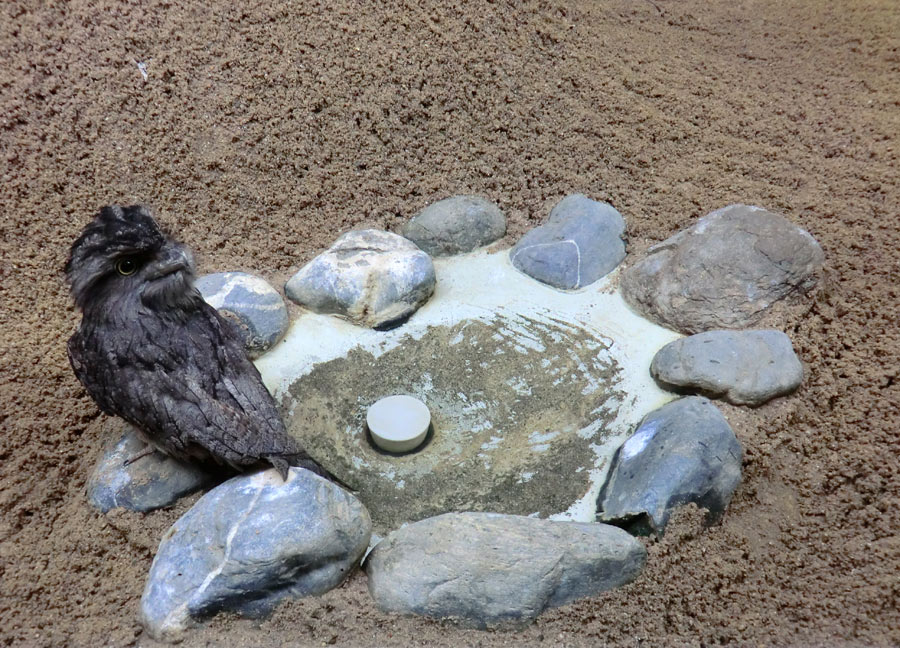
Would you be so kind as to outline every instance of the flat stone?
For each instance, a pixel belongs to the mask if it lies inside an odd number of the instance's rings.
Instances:
[[[680,339],[665,346],[656,354],[651,365],[651,373],[664,387],[677,390],[686,389],[700,392],[711,397],[723,396],[729,402],[739,405],[759,405],[775,397],[789,393],[798,387],[803,377],[802,364],[794,351],[789,337],[779,330],[749,330],[741,331],[713,330]]]
[[[546,610],[623,585],[637,577],[647,559],[643,545],[621,529],[597,523],[558,522],[519,516],[472,512],[446,514],[424,520],[392,532],[372,550],[365,563],[370,593],[382,611],[451,620],[481,629],[524,625]]]
[[[429,299],[435,288],[435,274],[431,258],[410,241],[398,235],[380,230],[369,229],[349,232],[341,236],[329,250],[315,258],[292,277],[284,288],[289,298],[316,312],[339,315],[359,325],[375,328],[389,327],[406,319]]]
[[[624,272],[621,287],[623,296],[634,309],[657,322],[687,334],[718,328],[747,328],[757,321],[772,304],[790,295],[807,292],[815,285],[823,265],[824,255],[820,246],[810,234],[779,215],[760,208],[738,204],[717,210],[700,219],[695,225],[650,248],[647,257]]]
[[[551,211],[547,223],[526,233],[510,252],[510,257],[516,268],[533,278],[557,288],[573,290],[589,285],[610,272],[624,259],[626,253],[624,238],[625,222],[620,213],[608,204],[592,200],[581,194],[573,194],[560,201]]]
[[[692,396],[669,403],[647,416],[636,432],[617,452],[609,478],[601,491],[598,503],[598,520],[612,523],[638,535],[654,533],[659,536],[663,534],[671,512],[675,507],[692,502],[708,510],[708,520],[713,521],[719,518],[728,504],[741,478],[741,447],[728,423],[716,407],[707,398]]]
[[[406,224],[403,229],[403,235],[428,254],[437,257],[465,253],[489,244],[505,235],[506,231],[506,219],[498,206],[483,197],[460,195],[445,199],[428,206]]]
[[[103,513],[118,507],[141,512],[145,512],[171,505],[181,498],[214,483],[216,476],[196,466],[180,462],[156,450],[126,466],[125,462],[145,449],[146,445],[132,427],[127,425],[119,440],[107,447],[88,481],[87,490],[89,503]]]
[[[244,272],[224,272],[206,275],[199,278],[195,284],[206,302],[215,308],[224,316],[236,325],[247,349],[251,356],[256,357],[270,348],[284,335],[289,323],[287,308],[280,294],[264,279]]]
[[[367,550],[372,526],[367,512],[358,500],[342,488],[304,469],[292,467],[285,482],[274,469],[231,479],[204,495],[165,535],[154,560],[141,601],[141,621],[155,639],[177,640],[190,625],[225,610],[257,618],[268,614],[281,600],[322,594],[344,581]]]

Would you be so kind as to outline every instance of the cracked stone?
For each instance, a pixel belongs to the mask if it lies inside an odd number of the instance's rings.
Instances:
[[[403,229],[403,235],[428,254],[435,257],[454,255],[468,252],[489,244],[505,235],[506,231],[506,219],[500,209],[492,202],[482,197],[461,195],[448,198],[428,206],[406,224]]]
[[[598,519],[619,526],[636,535],[663,534],[671,512],[675,507],[692,502],[708,511],[707,521],[716,521],[725,510],[741,478],[741,446],[724,417],[710,401],[704,397],[692,396],[674,401],[649,414],[632,437],[627,440],[615,455],[609,477],[598,498]]]
[[[824,261],[822,249],[813,237],[781,216],[758,207],[743,205],[732,205],[713,212],[702,218],[694,226],[649,249],[646,258],[624,272],[621,284],[622,295],[636,311],[670,328],[689,334],[717,328],[745,328],[758,321],[772,304],[793,294],[803,294],[815,286]]]
[[[602,524],[552,521],[520,516],[470,512],[446,514],[423,520],[392,532],[374,548],[365,563],[370,592],[381,611],[451,620],[481,629],[524,625],[546,610],[623,585],[637,577],[646,561],[646,552],[642,544],[621,529]]]
[[[339,237],[330,249],[318,256],[294,275],[285,286],[285,292],[290,299],[316,312],[339,315],[359,325],[375,328],[388,328],[405,320],[430,298],[435,288],[435,274],[431,257],[410,241],[398,235],[380,230],[368,229],[349,232]]]
[[[305,469],[292,468],[284,482],[274,469],[233,478],[207,493],[169,529],[158,548],[141,601],[141,621],[154,639],[178,640],[187,627],[225,610],[256,618],[267,615],[281,600],[322,594],[344,582],[366,551],[371,533],[371,522],[365,507],[350,493]]]
[[[288,311],[281,296],[265,279],[243,272],[224,272],[206,275],[199,278],[195,285],[205,300],[236,326],[246,348],[252,357],[257,357],[273,346],[284,334],[289,324]]]
[[[671,390],[693,390],[715,398],[721,396],[733,404],[756,406],[778,396],[790,393],[800,385],[803,377],[803,368],[787,335],[778,330],[756,330],[738,331],[714,330],[677,340],[660,349],[651,363],[651,373],[660,384]]]
[[[589,285],[612,271],[624,258],[626,253],[624,237],[625,223],[620,213],[608,204],[592,200],[581,194],[573,194],[560,201],[551,211],[547,223],[526,233],[510,252],[511,261],[520,271],[542,282],[561,289],[574,290]]]

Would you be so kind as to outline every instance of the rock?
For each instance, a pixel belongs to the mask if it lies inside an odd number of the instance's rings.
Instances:
[[[693,333],[716,328],[745,328],[756,322],[773,303],[792,294],[807,292],[816,284],[824,257],[821,247],[810,234],[778,215],[758,207],[743,205],[732,205],[708,214],[690,228],[651,248],[646,258],[625,272],[621,284],[622,295],[637,311],[662,324],[685,333]]]
[[[339,585],[350,574],[367,548],[372,526],[368,514],[360,502],[342,488],[304,469],[292,467],[285,482],[274,469],[233,478],[206,494],[167,531],[155,557],[141,601],[141,621],[155,639],[176,640],[189,625],[224,610],[256,618],[269,613],[282,599],[319,595]]]
[[[107,448],[86,485],[89,503],[103,513],[118,507],[141,512],[145,512],[171,505],[180,498],[197,491],[215,482],[216,476],[195,466],[180,462],[157,451],[141,458],[126,466],[125,461],[146,449],[145,443],[131,426],[126,426],[124,433],[118,441]]]
[[[729,425],[717,408],[707,398],[692,396],[671,402],[648,415],[635,433],[617,452],[608,480],[601,490],[598,503],[598,519],[612,523],[638,535],[653,533],[662,537],[672,508],[692,502],[708,510],[708,519],[712,522],[721,516],[741,478],[741,447]]]
[[[573,194],[560,201],[551,211],[547,223],[526,233],[510,252],[511,261],[520,271],[542,282],[561,289],[577,289],[590,284],[612,271],[625,257],[624,230],[626,225],[620,213],[607,203],[594,201],[581,194]]]
[[[506,219],[498,207],[487,199],[476,196],[453,196],[428,206],[406,224],[403,229],[403,235],[428,254],[435,257],[446,256],[469,252],[479,247],[487,245],[505,235],[506,231]]]
[[[714,330],[679,339],[663,347],[655,356],[651,365],[651,373],[663,386],[671,389],[689,388],[713,397],[722,396],[731,403],[739,405],[759,405],[777,396],[789,393],[798,387],[803,377],[803,369],[787,335],[778,330],[758,330],[738,331]]]
[[[401,236],[380,230],[369,229],[349,232],[341,236],[329,250],[315,258],[292,277],[284,288],[289,298],[317,312],[336,314],[362,326],[387,328],[406,319],[426,301],[434,291],[435,273],[431,258],[414,244]]]
[[[545,610],[622,585],[636,578],[645,563],[646,551],[639,542],[620,529],[596,523],[557,522],[533,518],[489,513],[449,513],[421,521],[392,532],[373,549],[365,564],[370,592],[381,610],[390,612],[456,620],[464,625],[485,628],[521,625],[532,620]]]
[[[215,308],[225,317],[236,324],[246,347],[251,356],[257,356],[269,349],[284,335],[289,323],[288,312],[281,295],[267,282],[262,278],[242,272],[226,272],[206,275],[199,278],[195,284],[206,302]]]

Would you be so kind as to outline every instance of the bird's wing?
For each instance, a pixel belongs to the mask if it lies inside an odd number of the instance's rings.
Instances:
[[[118,415],[118,409],[113,401],[114,394],[107,386],[107,381],[97,376],[97,367],[104,363],[104,354],[99,350],[87,344],[81,328],[71,336],[67,345],[68,358],[75,374],[78,379],[103,412],[110,415]]]
[[[223,401],[252,419],[257,433],[253,438],[261,443],[252,450],[260,456],[302,454],[298,445],[287,433],[274,399],[263,383],[260,373],[247,355],[243,342],[232,324],[222,318],[216,310],[204,303],[201,307],[205,317],[197,320],[203,329],[211,331],[211,337],[216,340],[215,348],[219,372],[215,387],[217,400]]]
[[[243,343],[233,325],[221,317],[217,311],[204,303],[202,307],[204,317],[192,322],[189,328],[193,331],[194,325],[202,329],[196,335],[203,336],[208,330],[210,336],[217,341],[214,348],[219,372],[215,385],[217,399],[225,401],[252,418],[263,432],[273,435],[285,434],[284,425],[274,400],[272,396],[265,386],[258,370],[249,358]]]
[[[76,374],[104,411],[121,417],[138,427],[160,449],[178,458],[214,459],[238,468],[272,457],[303,455],[298,445],[285,431],[274,402],[235,334],[211,307],[206,307],[172,332],[154,318],[138,319],[128,334],[103,336],[104,344],[85,343],[81,336],[70,341],[70,355]]]

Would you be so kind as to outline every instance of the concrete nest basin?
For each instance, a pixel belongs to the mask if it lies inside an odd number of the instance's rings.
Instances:
[[[615,273],[582,291],[562,292],[531,279],[514,268],[507,254],[481,251],[434,261],[438,284],[432,298],[400,327],[386,331],[369,330],[328,315],[307,312],[295,321],[283,341],[257,363],[264,378],[285,408],[289,430],[317,460],[356,491],[371,513],[376,533],[386,533],[400,525],[449,511],[485,511],[585,521],[595,518],[596,498],[614,452],[644,415],[673,398],[656,385],[646,369],[658,349],[679,336],[631,313],[615,288]],[[428,405],[433,423],[422,446],[406,454],[388,453],[374,445],[366,427],[366,411],[377,400],[395,394],[410,394]]]

